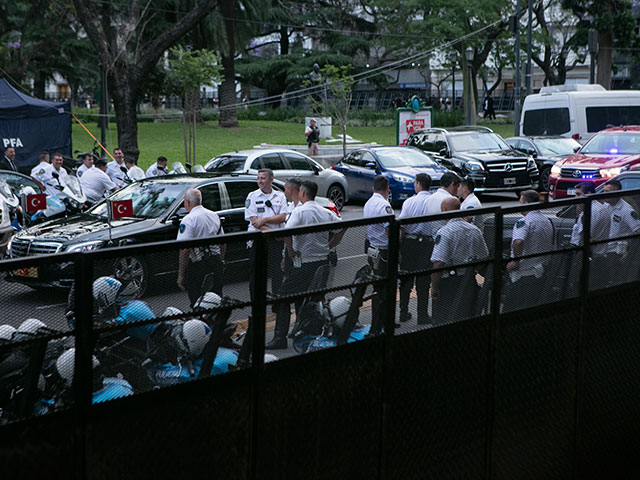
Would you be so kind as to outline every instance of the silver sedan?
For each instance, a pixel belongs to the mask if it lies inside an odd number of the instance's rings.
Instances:
[[[260,168],[270,168],[274,173],[276,179],[283,181],[291,177],[298,177],[302,180],[309,180],[315,182],[318,186],[318,195],[326,197],[334,203],[340,211],[348,199],[348,186],[346,178],[343,174],[332,169],[325,168],[309,157],[293,150],[279,149],[263,149],[258,150],[246,150],[221,154],[208,161],[204,169],[208,171],[227,174],[232,173],[245,173],[256,174]]]

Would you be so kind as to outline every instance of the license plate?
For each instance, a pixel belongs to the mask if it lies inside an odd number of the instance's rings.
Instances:
[[[576,189],[574,188],[571,188],[567,189],[567,195],[570,196],[575,196],[576,194]]]
[[[514,178],[504,178],[504,185],[515,185],[516,183],[516,179]]]
[[[37,278],[38,276],[38,268],[36,267],[29,267],[27,268],[17,269],[13,270],[13,274],[16,276],[24,277],[29,278]]]

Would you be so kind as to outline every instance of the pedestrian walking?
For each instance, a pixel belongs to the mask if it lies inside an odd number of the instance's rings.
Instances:
[[[308,147],[308,156],[318,156],[318,146],[320,135],[319,129],[316,125],[316,119],[312,118],[310,121],[310,125],[306,127],[305,132],[305,136],[307,141]]]

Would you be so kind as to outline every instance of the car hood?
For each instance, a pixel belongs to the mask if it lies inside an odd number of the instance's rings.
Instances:
[[[394,167],[390,169],[386,169],[386,173],[394,173],[407,175],[413,177],[420,173],[425,173],[429,175],[433,178],[439,178],[448,171],[445,167],[438,165],[431,167],[427,166],[423,167],[414,167],[410,166]]]
[[[521,153],[514,150],[505,150],[501,151],[486,152],[480,151],[471,152],[455,153],[455,156],[461,159],[468,161],[473,160],[485,163],[510,161],[508,160],[519,161],[526,160],[529,156]]]
[[[565,167],[588,168],[608,168],[621,167],[632,163],[636,163],[640,162],[640,155],[613,155],[591,154],[584,154],[578,153],[568,157],[559,163],[559,165]]]
[[[63,219],[54,220],[37,225],[19,233],[18,237],[34,237],[39,240],[58,241],[65,243],[75,243],[99,240],[117,239],[131,236],[147,230],[159,220],[155,219],[120,219],[111,221],[111,236],[109,232],[109,225],[106,218],[101,218],[87,214],[83,214]]]

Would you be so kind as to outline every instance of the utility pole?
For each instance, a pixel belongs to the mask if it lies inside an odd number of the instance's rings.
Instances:
[[[526,78],[526,96],[530,95],[532,92],[532,0],[528,0],[528,20],[527,43],[527,55]]]
[[[454,49],[452,55],[451,53],[452,69],[452,111],[455,107],[456,98],[455,83],[455,74],[457,58],[457,53],[455,49]]]
[[[100,118],[101,138],[101,144],[107,149],[106,136],[106,129],[108,121],[109,103],[107,97],[107,75],[106,71],[102,65],[100,70],[101,76],[101,95],[99,109]],[[101,150],[100,158],[106,159],[107,157],[105,151]]]
[[[520,7],[520,0],[517,0],[516,5],[516,12],[514,20],[515,40],[516,59],[515,72],[515,88],[514,111],[514,131],[515,136],[520,136],[520,60],[520,31],[519,27]]]
[[[474,55],[474,49],[468,46],[464,52],[465,63],[464,61],[464,87],[463,91],[465,119],[465,125],[476,125],[476,111],[474,95],[472,83],[472,72],[471,65]]]
[[[595,84],[595,78],[596,56],[598,52],[598,32],[594,29],[590,29],[588,32],[588,49],[590,56],[590,84]]]

